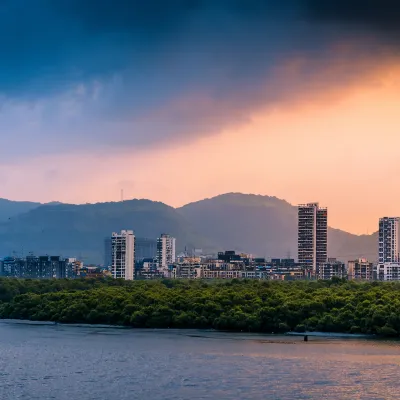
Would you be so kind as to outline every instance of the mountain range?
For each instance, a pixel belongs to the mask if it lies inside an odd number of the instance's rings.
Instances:
[[[297,208],[285,201],[274,197],[235,193],[230,193],[188,204],[180,208],[173,208],[163,203],[140,199],[129,200],[121,202],[76,205],[53,202],[46,204],[27,202],[18,202],[0,199],[0,256],[30,253],[59,255],[82,258],[85,262],[102,263],[104,251],[104,238],[121,229],[134,229],[136,237],[156,238],[163,232],[176,236],[178,250],[197,248],[202,248],[205,253],[213,253],[223,250],[232,250],[241,251],[268,258],[290,257],[297,258]],[[375,261],[377,255],[376,248],[377,234],[357,236],[337,229],[329,228],[328,235],[328,252],[330,256],[345,260],[363,256]]]

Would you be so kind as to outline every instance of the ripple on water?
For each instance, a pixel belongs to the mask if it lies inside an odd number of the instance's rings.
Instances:
[[[308,344],[293,338],[287,338],[180,331],[164,331],[98,330],[92,335],[89,328],[73,327],[64,330],[54,326],[4,325],[0,324],[0,400],[14,399],[101,400],[146,400],[209,399],[220,400],[237,398],[258,400],[271,399],[340,399],[387,400],[399,398],[400,354],[399,343],[358,340],[322,340],[311,338]]]

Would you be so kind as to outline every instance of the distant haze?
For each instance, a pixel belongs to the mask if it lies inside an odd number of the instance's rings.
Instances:
[[[0,201],[0,257],[15,254],[26,254],[30,252],[37,254],[51,254],[82,258],[86,261],[102,263],[104,259],[104,238],[121,229],[133,229],[137,237],[155,239],[163,232],[168,232],[176,238],[178,250],[201,248],[208,254],[224,250],[233,250],[269,258],[297,257],[297,209],[287,202],[274,197],[230,193],[190,204],[176,209],[165,204],[146,200],[133,200],[118,202],[78,205],[63,204],[55,205],[41,205],[30,203],[17,203],[6,201]],[[330,257],[336,257],[345,261],[360,257],[365,257],[375,261],[377,254],[377,235],[358,236],[330,228],[328,234],[328,253]]]

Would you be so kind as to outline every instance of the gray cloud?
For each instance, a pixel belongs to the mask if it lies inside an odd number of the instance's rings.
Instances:
[[[163,139],[189,140],[201,134],[213,134],[229,124],[246,121],[250,111],[261,105],[294,99],[316,89],[317,84],[321,91],[333,85],[346,84],[360,73],[358,59],[374,53],[378,56],[388,45],[392,51],[396,49],[392,33],[398,27],[399,7],[394,1],[349,0],[332,2],[313,0],[174,0],[167,1],[107,0],[4,0],[0,8],[0,48],[2,52],[0,67],[0,93],[4,97],[0,114],[0,130],[7,133],[0,138],[0,144],[18,149],[19,154],[30,153],[33,146],[40,153],[107,146],[145,146],[163,143]],[[284,65],[294,59],[306,60],[297,71],[285,74]],[[351,52],[332,50],[337,43],[351,43]],[[337,75],[326,77],[325,70],[336,64]]]

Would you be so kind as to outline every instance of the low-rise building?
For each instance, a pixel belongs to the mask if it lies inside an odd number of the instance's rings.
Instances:
[[[236,270],[217,270],[201,269],[201,278],[206,279],[236,279],[241,278],[242,271]]]
[[[200,264],[196,263],[191,263],[185,262],[187,263],[176,264],[171,266],[169,269],[168,273],[170,278],[175,279],[195,279],[200,278],[201,274],[201,268]]]
[[[366,280],[368,281],[373,279],[373,273],[374,265],[365,258],[361,258],[352,261],[348,261],[348,280]]]
[[[327,263],[320,264],[317,268],[317,279],[325,280],[329,280],[334,277],[341,278],[347,278],[347,272],[345,263],[339,261],[334,258],[330,258]]]
[[[135,267],[135,279],[143,280],[160,279],[164,278],[164,274],[159,268],[158,262],[156,258],[145,258],[140,261],[136,262]]]
[[[106,276],[105,274],[105,270],[97,266],[93,265],[88,265],[90,266],[84,266],[80,269],[79,276],[82,278],[102,278]]]
[[[400,263],[396,263],[389,262],[385,263],[379,263],[376,267],[374,271],[374,279],[381,281],[399,281],[400,279]]]
[[[21,278],[40,279],[63,278],[71,278],[75,277],[73,269],[73,264],[67,259],[62,258],[58,256],[41,256],[39,257],[31,255],[23,258],[8,257],[4,258],[1,264],[1,276]]]

